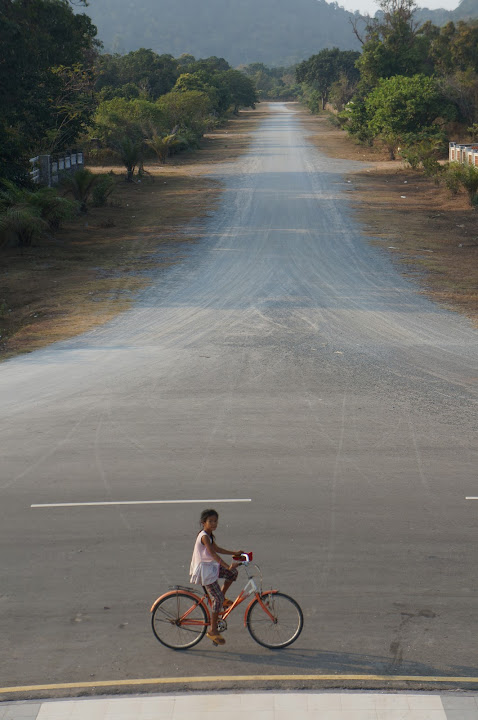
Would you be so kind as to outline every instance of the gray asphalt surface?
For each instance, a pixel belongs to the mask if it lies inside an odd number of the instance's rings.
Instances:
[[[290,106],[276,105],[254,134],[250,151],[224,173],[225,190],[220,208],[207,221],[206,238],[190,248],[183,262],[161,275],[135,308],[103,328],[29,356],[8,361],[0,367],[0,638],[0,685],[195,675],[281,673],[374,673],[475,676],[478,596],[476,534],[478,503],[464,498],[478,494],[476,466],[477,335],[465,318],[436,307],[400,276],[387,255],[369,245],[351,209],[345,175],[355,164],[323,157],[310,145]],[[253,549],[268,587],[275,586],[297,598],[304,610],[306,626],[297,644],[277,653],[256,646],[243,626],[241,609],[231,618],[224,648],[215,648],[206,640],[188,653],[169,652],[154,639],[149,624],[149,606],[170,584],[185,584],[202,504],[34,508],[30,504],[97,501],[217,499],[252,498],[250,503],[215,504],[221,516],[217,539],[224,546]]]

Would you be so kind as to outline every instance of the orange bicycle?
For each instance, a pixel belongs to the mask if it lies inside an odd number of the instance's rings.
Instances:
[[[259,644],[270,649],[278,649],[287,647],[299,637],[303,627],[303,613],[298,603],[292,598],[276,590],[262,591],[262,574],[259,567],[252,563],[252,553],[245,553],[239,557],[247,575],[247,582],[231,606],[219,613],[218,629],[222,634],[227,628],[227,618],[231,612],[248,598],[252,598],[245,611],[244,623],[253,639]],[[188,587],[174,586],[166,593],[157,598],[151,608],[153,632],[158,640],[168,648],[179,650],[189,649],[199,643],[204,636],[211,622],[209,598],[205,590],[202,596],[198,595],[194,589]],[[259,587],[250,568],[255,568],[260,578]]]

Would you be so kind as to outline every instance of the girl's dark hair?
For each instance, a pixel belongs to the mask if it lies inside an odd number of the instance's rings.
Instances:
[[[205,523],[208,518],[210,517],[214,517],[218,518],[218,514],[216,510],[212,509],[206,509],[201,513],[200,520],[201,524]],[[211,534],[212,542],[215,539],[213,534]]]
[[[201,514],[200,520],[201,524],[205,522],[210,517],[214,516],[218,519],[218,514],[216,510],[212,509],[205,509]]]

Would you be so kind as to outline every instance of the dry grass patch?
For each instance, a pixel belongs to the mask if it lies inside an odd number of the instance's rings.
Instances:
[[[478,213],[471,208],[464,192],[454,197],[444,186],[437,186],[434,181],[423,174],[405,167],[402,161],[388,161],[386,151],[358,145],[343,131],[333,126],[326,116],[312,116],[305,114],[301,119],[310,134],[310,138],[320,150],[332,157],[363,161],[365,166],[363,170],[347,175],[353,186],[353,204],[368,236],[372,235],[374,243],[389,250],[400,265],[402,272],[416,281],[427,296],[451,309],[463,312],[478,326]]]
[[[139,291],[158,278],[161,269],[181,260],[181,248],[184,243],[196,242],[203,231],[202,220],[217,204],[221,191],[220,183],[203,175],[223,163],[232,162],[247,149],[251,132],[260,117],[261,112],[243,112],[240,117],[205,138],[199,151],[170,159],[166,165],[147,165],[148,175],[139,183],[127,184],[124,180],[124,170],[119,167],[93,167],[94,172],[114,172],[116,187],[107,207],[91,209],[87,214],[64,226],[56,235],[20,252],[19,248],[0,248],[0,357],[4,359],[18,353],[27,352],[76,335],[108,321],[131,305]]]

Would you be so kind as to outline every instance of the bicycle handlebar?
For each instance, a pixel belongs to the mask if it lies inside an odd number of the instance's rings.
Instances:
[[[245,564],[252,562],[253,556],[253,552],[251,551],[247,553],[242,553],[239,555],[234,555],[232,556],[235,561]]]

